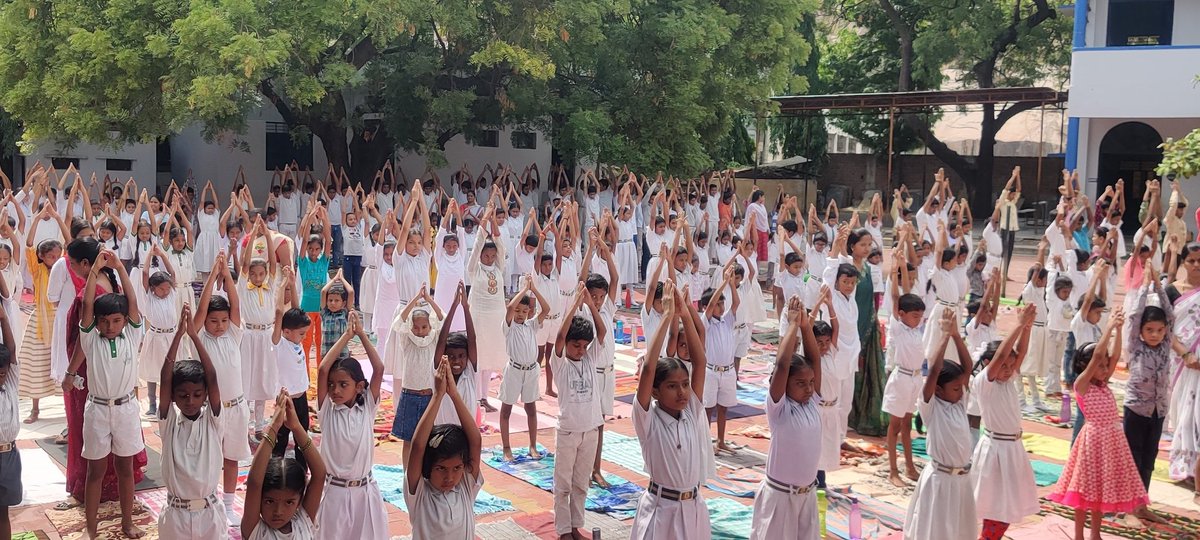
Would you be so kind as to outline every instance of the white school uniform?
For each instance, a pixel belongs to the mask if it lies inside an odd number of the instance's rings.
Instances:
[[[422,248],[416,256],[411,256],[407,254],[403,243],[398,240],[393,256],[393,262],[396,278],[393,283],[397,290],[399,302],[396,307],[405,305],[419,293],[422,285],[429,283],[431,256],[429,249]],[[377,314],[377,316],[387,315],[385,324],[390,324],[400,310],[396,308],[395,313]],[[379,285],[381,289],[385,286],[382,280]],[[381,304],[377,302],[377,307]]]
[[[965,291],[960,288],[960,283],[951,272],[938,268],[929,275],[930,291],[934,298],[928,313],[928,320],[932,323],[926,325],[924,331],[924,345],[926,357],[931,357],[937,353],[943,333],[938,322],[947,310],[957,313]],[[945,352],[945,359],[960,363],[956,348],[948,346]]]
[[[50,341],[51,357],[51,376],[54,381],[62,381],[70,364],[70,360],[66,348],[66,338],[68,313],[77,294],[77,290],[69,274],[67,257],[61,257],[52,265],[47,282],[47,298],[51,303],[58,303],[54,313],[53,330],[45,337]],[[58,339],[52,339],[56,336],[64,336]],[[44,326],[47,321],[41,321]]]
[[[564,297],[559,288],[559,280],[556,270],[552,270],[549,276],[544,275],[539,271],[535,273],[535,286],[547,301],[548,307],[548,314],[540,326],[536,338],[536,343],[540,346],[546,344],[553,344],[561,327],[563,317],[562,313],[564,309],[563,302]],[[540,261],[534,263],[540,265]]]
[[[169,499],[176,498],[191,501],[208,499],[209,503],[204,509],[192,510],[166,505],[158,519],[159,537],[167,539],[206,538],[227,539],[229,527],[223,502],[216,492],[222,469],[220,425],[224,410],[216,417],[207,403],[196,420],[188,419],[173,406],[169,407],[166,418],[159,422],[163,450],[162,473]]]
[[[990,343],[1002,339],[994,325],[980,325],[978,319],[974,319],[964,327],[965,335],[964,339],[971,354],[973,362],[978,366],[981,358]],[[968,401],[967,412],[969,416],[982,416],[982,409],[979,388],[979,382],[985,377],[981,375],[972,375],[967,397]]]
[[[177,328],[180,316],[180,310],[177,306],[177,290],[172,288],[166,298],[160,298],[148,290],[145,295],[146,301],[139,304],[146,323],[145,334],[139,352],[139,378],[145,382],[159,384],[161,376],[161,371]]]
[[[428,320],[431,329],[426,336],[416,336],[412,331],[412,315],[407,319],[400,319],[403,312],[399,312],[390,331],[391,335],[382,359],[386,373],[392,375],[395,380],[400,381],[396,386],[412,390],[425,390],[434,388],[434,356],[437,344],[437,339],[444,321],[438,318],[436,313],[429,313]],[[401,400],[396,400],[398,408]]]
[[[242,386],[246,400],[257,401],[270,400],[277,396],[280,387],[278,383],[278,370],[272,337],[275,318],[277,292],[268,276],[262,287],[253,285],[246,276],[241,278],[237,286],[243,332],[241,340],[242,374]]]
[[[750,536],[751,540],[773,540],[781,538],[793,538],[799,540],[816,540],[820,538],[817,496],[815,484],[821,439],[811,434],[822,432],[820,408],[821,397],[815,393],[804,404],[794,401],[785,394],[777,403],[768,396],[765,405],[768,423],[772,436],[767,458],[766,475],[768,479],[761,483],[755,498],[753,520]],[[809,488],[804,494],[790,490],[785,491],[771,485],[779,485],[783,488]]]
[[[303,347],[299,344],[293,342],[283,336],[275,347],[275,357],[278,369],[278,383],[291,396],[296,397],[307,391],[310,384],[310,380],[305,363],[305,357]]]
[[[1015,376],[1006,381],[988,380],[986,370],[977,375],[983,411],[983,422],[987,429],[986,435],[980,439],[974,451],[970,476],[978,519],[990,520],[1013,524],[1019,523],[1027,516],[1036,514],[1040,508],[1035,478],[1021,436],[1021,417],[1017,386],[1021,382]]]
[[[499,396],[502,402],[507,405],[513,405],[518,401],[527,404],[536,402],[540,398],[539,387],[539,380],[540,371],[538,363],[536,337],[540,326],[535,318],[530,318],[522,323],[513,322],[504,324],[504,330],[509,361],[505,366]]]
[[[375,441],[372,427],[379,404],[368,389],[360,394],[364,403],[349,406],[333,403],[328,394],[318,410],[318,419],[325,435],[321,441],[319,452],[327,468],[323,498],[317,516],[317,521],[321,526],[317,532],[317,538],[328,539],[354,538],[378,540],[388,538],[386,510],[378,484],[373,478],[361,485],[347,486],[346,482],[360,481],[371,476]]]
[[[684,492],[696,489],[696,496],[690,499],[674,501],[663,498],[648,489],[641,495],[632,527],[631,540],[648,540],[673,538],[693,540],[706,540],[712,537],[708,510],[698,489],[702,483],[714,473],[709,464],[711,456],[707,415],[701,402],[694,394],[677,418],[662,410],[657,400],[652,401],[649,409],[644,409],[635,401],[633,408],[633,424],[640,443],[643,460],[651,481],[662,488]]]
[[[848,416],[851,410],[854,387],[854,376],[858,369],[858,361],[861,350],[861,345],[856,329],[859,313],[857,302],[853,294],[848,297],[833,289],[831,285],[831,297],[835,313],[830,314],[827,307],[822,308],[823,320],[829,320],[831,315],[837,315],[840,329],[835,347],[831,349],[834,359],[831,366],[822,370],[822,387],[820,394],[826,402],[836,402],[840,415],[837,423],[826,423],[825,426],[838,426],[834,432],[838,433],[839,445],[848,428]],[[829,259],[825,272],[824,283],[836,284],[837,265],[850,259]]]
[[[359,300],[361,310],[370,317],[375,311],[376,293],[378,286],[378,276],[380,260],[380,252],[375,245],[364,245],[362,264],[362,274],[360,288],[356,296]],[[365,325],[373,330],[372,320],[368,318]],[[439,263],[439,273],[441,268]]]
[[[479,401],[478,392],[478,375],[477,371],[470,361],[466,361],[463,371],[456,379],[456,387],[463,402],[471,413],[473,417],[478,418]],[[446,424],[461,425],[460,418],[452,400],[442,398],[434,424]]]
[[[885,386],[881,410],[894,417],[901,417],[914,413],[917,408],[917,402],[925,381],[922,371],[922,366],[926,359],[922,338],[922,329],[910,327],[894,316],[889,323],[887,350],[888,363],[893,367]]]
[[[641,320],[643,328],[643,334],[647,340],[647,344],[652,340],[658,329],[661,326],[664,314],[654,309],[653,304],[653,291],[649,291],[649,297],[643,305],[641,311]],[[662,349],[659,355],[665,355],[667,350],[668,340],[664,338]]]
[[[845,382],[835,377],[827,375],[835,370],[838,361],[835,347],[820,358],[822,375],[818,394],[822,399],[817,403],[821,424],[818,469],[827,472],[836,471],[840,466],[840,448],[847,428],[841,427],[849,420],[842,410],[842,400],[852,400],[852,393],[845,393]]]
[[[444,310],[448,310],[456,296],[459,282],[467,284],[466,275],[466,264],[467,256],[461,229],[456,229],[455,237],[458,241],[459,246],[454,255],[450,255],[443,247],[445,239],[452,234],[439,226],[437,233],[434,253],[436,261],[437,275],[434,287],[434,300]],[[451,331],[460,331],[465,330],[464,310],[460,307],[449,322]]]
[[[1101,329],[1097,324],[1093,324],[1086,320],[1086,312],[1082,311],[1077,311],[1071,321],[1071,331],[1074,337],[1076,349],[1087,343],[1094,343],[1098,342],[1101,336]]]
[[[1037,374],[1046,378],[1045,388],[1047,393],[1063,391],[1060,384],[1062,360],[1064,356],[1066,343],[1071,329],[1071,322],[1074,317],[1076,304],[1071,301],[1069,295],[1067,300],[1061,300],[1053,290],[1049,290],[1046,296],[1047,317],[1046,334],[1046,339],[1043,351],[1043,357],[1047,363],[1043,371]]]
[[[484,478],[476,463],[476,470],[464,473],[459,483],[448,492],[444,493],[434,487],[426,477],[419,480],[415,493],[410,493],[406,481],[404,485],[404,498],[409,511],[413,539],[462,540],[475,540],[475,515],[473,509],[474,502],[484,483]],[[338,536],[338,538],[358,538],[350,536]]]
[[[372,248],[377,251],[379,263],[374,310],[372,317],[377,342],[376,347],[380,350],[386,350],[390,333],[391,325],[401,303],[401,297],[397,281],[400,274],[400,269],[387,262],[383,254],[383,245],[381,244]],[[393,254],[393,261],[397,261],[397,255]],[[411,297],[402,301],[406,303]]]
[[[225,459],[236,461],[249,459],[251,455],[247,434],[247,427],[250,417],[250,410],[245,398],[243,379],[244,370],[241,351],[244,332],[242,328],[231,323],[224,334],[218,337],[211,334],[203,327],[199,333],[200,342],[208,353],[214,368],[222,395],[222,410],[218,421],[221,438],[221,448]]]
[[[977,538],[980,530],[969,475],[940,472],[938,465],[953,468],[969,467],[972,451],[972,442],[964,401],[949,403],[934,396],[927,402],[921,399],[919,406],[920,413],[928,429],[927,444],[930,461],[923,470],[908,505],[903,531],[905,540],[932,540]]]
[[[812,306],[815,299],[815,293],[818,289],[809,284],[815,284],[815,280],[807,280],[805,271],[801,270],[799,274],[793,275],[785,268],[777,272],[774,277],[775,285],[781,289],[783,300],[783,306],[776,306],[779,325],[779,335],[786,335],[790,327],[788,320],[788,312],[787,303],[792,296],[798,296],[803,306]]]
[[[706,318],[704,322],[705,326],[705,346],[708,361],[706,365],[707,373],[704,387],[703,404],[708,409],[716,406],[733,407],[738,404],[736,392],[737,376],[734,366],[737,315],[727,309],[723,316]]]
[[[1046,327],[1048,317],[1045,287],[1035,287],[1032,282],[1026,284],[1021,294],[1021,302],[1035,305],[1035,319],[1031,331],[1029,344],[1025,360],[1022,365],[1021,374],[1027,376],[1038,376],[1044,374],[1053,362],[1049,356],[1052,352],[1046,345],[1047,334]]]
[[[104,458],[110,454],[120,457],[130,457],[144,449],[140,420],[140,407],[135,399],[129,399],[119,406],[97,403],[93,399],[115,400],[132,397],[137,386],[137,351],[141,343],[143,332],[140,321],[128,321],[120,334],[112,339],[102,337],[93,320],[92,326],[80,328],[79,340],[87,361],[88,400],[85,404],[82,455],[86,459],[95,460]]]
[[[606,293],[604,303],[599,307],[598,311],[605,324],[605,335],[597,335],[587,350],[586,354],[592,358],[595,370],[596,382],[602,414],[612,416],[613,410],[615,387],[615,374],[614,370],[615,350],[614,324],[616,311],[616,305]],[[595,324],[589,308],[581,308],[579,314]]]
[[[550,359],[556,386],[559,392],[559,408],[558,427],[556,431],[556,452],[554,470],[554,512],[556,533],[560,535],[569,533],[571,529],[583,527],[584,501],[591,482],[592,471],[598,443],[598,428],[603,422],[593,358],[586,354],[578,361],[555,354]],[[593,341],[589,348],[600,347]]]
[[[638,275],[638,265],[642,254],[634,242],[634,236],[638,230],[632,218],[628,220],[617,219],[618,231],[618,239],[615,251],[615,263],[618,271],[619,285],[623,285],[635,282]]]
[[[278,530],[270,528],[266,523],[260,520],[248,540],[310,540],[315,538],[317,527],[302,505],[296,509],[290,522],[291,528],[291,533],[284,533]]]

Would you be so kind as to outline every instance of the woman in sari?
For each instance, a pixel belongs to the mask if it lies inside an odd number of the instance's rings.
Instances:
[[[1174,305],[1176,316],[1174,331],[1177,340],[1190,354],[1177,363],[1169,410],[1173,413],[1174,436],[1171,442],[1169,457],[1169,474],[1173,480],[1184,480],[1198,477],[1200,449],[1200,402],[1197,398],[1200,393],[1200,367],[1194,354],[1200,344],[1200,243],[1193,242],[1186,245],[1181,253],[1169,246],[1165,255],[1169,262],[1179,261],[1185,272],[1184,276],[1165,287],[1165,292]],[[1169,265],[1167,274],[1174,276],[1176,270]],[[1200,500],[1200,488],[1193,488],[1197,490],[1196,498]]]
[[[78,370],[79,377],[83,379],[82,389],[64,389],[68,430],[67,490],[76,501],[83,502],[88,463],[82,456],[84,407],[88,397],[86,359]],[[80,310],[86,277],[100,252],[100,243],[93,238],[81,234],[67,246],[68,267],[73,281],[78,292],[68,313],[66,344],[69,359],[82,352],[78,347]],[[101,490],[101,501],[118,500],[118,489],[116,468],[111,454]],[[108,269],[97,282],[97,295],[116,291],[118,280]],[[144,468],[147,464],[147,455],[144,449],[134,457],[134,484],[144,479]],[[64,502],[59,505],[59,509],[71,508],[79,503]]]
[[[883,392],[887,377],[885,371],[880,329],[877,317],[872,274],[867,261],[874,240],[867,228],[857,228],[849,235],[848,250],[852,264],[860,273],[855,295],[858,311],[857,329],[862,347],[860,355],[860,366],[855,375],[854,397],[848,423],[859,435],[882,436],[886,434],[887,423],[882,412]]]

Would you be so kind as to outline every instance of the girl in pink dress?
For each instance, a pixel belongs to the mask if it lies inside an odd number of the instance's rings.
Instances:
[[[1150,502],[1141,481],[1122,428],[1115,400],[1108,382],[1120,358],[1122,326],[1125,318],[1123,310],[1118,308],[1098,343],[1083,344],[1077,350],[1073,360],[1075,372],[1080,373],[1074,385],[1076,397],[1087,420],[1071,448],[1070,456],[1056,486],[1047,497],[1051,500],[1075,508],[1075,540],[1083,540],[1087,511],[1092,510],[1090,539],[1099,540],[1101,519],[1104,513],[1136,511]]]

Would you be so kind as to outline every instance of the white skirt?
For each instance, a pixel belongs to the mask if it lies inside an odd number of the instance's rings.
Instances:
[[[907,509],[903,531],[905,540],[937,540],[978,538],[980,524],[977,519],[971,481],[969,475],[953,475],[935,472],[935,466],[931,461],[923,469]]]
[[[1049,363],[1046,357],[1048,351],[1052,348],[1046,346],[1046,342],[1047,334],[1045,326],[1040,326],[1034,325],[1031,329],[1030,338],[1026,358],[1021,367],[1021,375],[1026,376],[1043,376]]]
[[[241,345],[242,358],[243,386],[245,394],[245,399],[253,401],[270,400],[279,395],[279,386],[275,354],[272,339],[272,330],[255,330],[245,329]]]
[[[386,511],[379,487],[374,481],[364,486],[350,488],[333,486],[326,481],[323,497],[318,511],[316,523],[320,525],[316,535],[316,539],[346,539],[381,540],[389,538]]]
[[[206,230],[198,233],[194,246],[194,267],[197,272],[210,272],[216,257],[220,249],[220,238],[216,231]]]
[[[635,518],[632,525],[631,540],[661,540],[668,539],[711,540],[711,524],[708,511],[702,495],[686,501],[673,501],[661,498],[648,492],[644,492],[639,499]]]
[[[985,519],[1012,524],[1020,523],[1026,516],[1035,514],[1041,510],[1033,471],[1022,441],[997,441],[986,435],[980,439],[972,458],[972,469],[969,475],[975,499],[977,520]]]
[[[478,308],[472,303],[472,312],[476,343],[480,345],[478,353],[478,371],[501,371],[509,360],[507,350],[505,346],[506,340],[503,330],[505,315],[503,309],[499,310],[492,309],[485,302],[480,302]]]
[[[843,439],[843,435],[838,426],[847,421],[840,402],[832,406],[819,405],[818,411],[822,421],[820,455],[818,462],[818,469],[828,472],[836,471],[840,466],[840,450]],[[849,400],[849,395],[843,397]]]
[[[631,240],[618,242],[615,254],[615,263],[618,274],[618,280],[620,285],[637,282],[638,272],[638,265],[640,258],[640,254],[635,244]]]
[[[925,378],[921,376],[920,367],[911,375],[902,374],[898,369],[893,369],[886,382],[882,404],[882,410],[893,417],[901,417],[914,413],[917,409],[917,400],[924,386]]]
[[[795,494],[785,493],[770,487],[764,481],[760,485],[754,501],[752,528],[750,534],[750,540],[773,540],[780,539],[809,540],[820,540],[820,535],[816,488],[805,494]]]
[[[922,342],[923,348],[929,357],[936,353],[936,347],[939,344],[943,334],[938,324],[926,324]],[[946,310],[953,309],[957,315],[957,307],[946,306],[935,300],[927,320],[930,321],[936,321],[940,320]],[[959,363],[956,346],[955,348],[952,343],[946,347],[944,358]]]
[[[142,341],[138,359],[138,366],[139,378],[148,383],[159,384],[161,377],[161,371],[173,339],[173,334],[155,332],[147,330]]]
[[[365,313],[373,314],[376,301],[376,291],[378,287],[378,269],[374,268],[364,268],[360,284],[360,290],[356,292],[361,310]]]

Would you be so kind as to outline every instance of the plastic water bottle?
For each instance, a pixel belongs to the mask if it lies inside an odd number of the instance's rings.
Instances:
[[[862,540],[862,516],[860,507],[857,498],[850,497],[850,510],[848,522],[848,532],[851,540]]]
[[[817,493],[818,505],[820,538],[825,538],[827,530],[826,527],[826,517],[828,505],[828,501],[825,489],[818,489]]]
[[[1060,411],[1059,422],[1064,424],[1068,424],[1072,423],[1072,416],[1073,414],[1071,396],[1069,391],[1062,394],[1062,402]]]
[[[595,527],[592,531],[592,538],[595,540],[600,540],[601,538],[601,529],[597,527]]]
[[[617,320],[615,327],[615,337],[618,341],[624,337],[624,324],[622,320]]]

